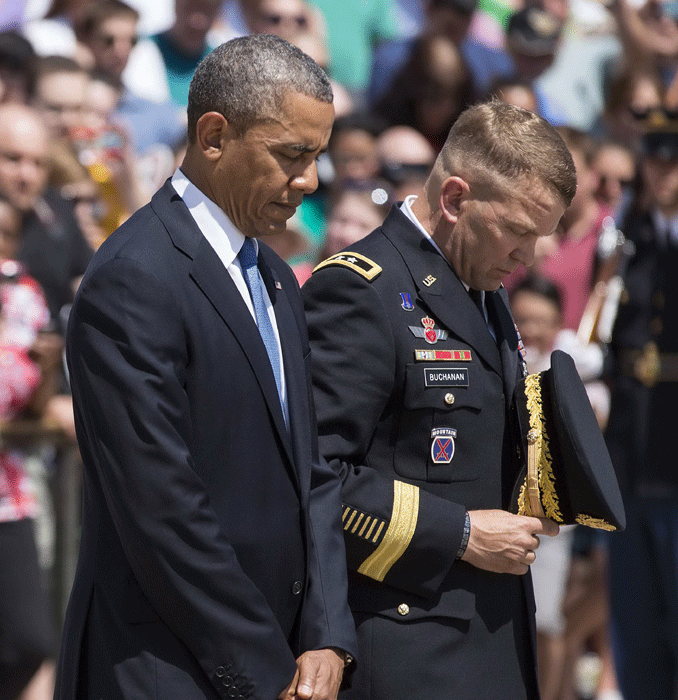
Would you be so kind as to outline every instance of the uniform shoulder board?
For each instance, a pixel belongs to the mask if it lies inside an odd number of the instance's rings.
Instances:
[[[359,274],[369,281],[374,280],[382,271],[382,267],[368,258],[360,254],[351,252],[342,252],[334,255],[320,263],[314,268],[313,272],[328,266],[340,265],[348,268]]]

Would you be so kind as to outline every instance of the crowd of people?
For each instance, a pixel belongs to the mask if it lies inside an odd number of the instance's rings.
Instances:
[[[55,0],[37,13],[31,2],[0,8],[0,398],[3,435],[0,450],[0,700],[44,700],[52,696],[62,614],[49,598],[54,539],[36,540],[36,521],[53,530],[55,504],[41,482],[59,470],[58,451],[44,444],[77,444],[70,378],[64,358],[65,333],[74,296],[95,252],[109,236],[150,200],[194,151],[188,90],[198,65],[218,46],[236,37],[272,33],[298,47],[328,73],[336,116],[329,141],[317,156],[317,187],[308,187],[288,226],[266,242],[291,266],[300,287],[307,283],[317,265],[357,243],[386,220],[393,206],[423,192],[457,118],[478,101],[498,100],[538,114],[557,130],[576,167],[577,190],[552,234],[539,236],[533,257],[503,279],[530,373],[546,370],[552,350],[563,349],[574,358],[619,475],[628,515],[627,531],[606,535],[579,526],[562,528],[557,538],[544,537],[532,571],[537,608],[539,683],[542,700],[676,700],[678,696],[678,476],[671,460],[677,449],[671,403],[678,398],[674,322],[678,295],[671,267],[678,242],[678,9],[669,0],[368,0],[175,0],[169,26],[149,27],[150,3],[115,0]],[[319,423],[357,421],[352,435],[396,441],[377,418],[368,427],[359,391],[376,388],[365,377],[345,386],[344,417],[319,404]],[[333,276],[325,269],[305,290],[307,305],[321,279]],[[407,310],[405,280],[399,280],[403,309]],[[385,666],[408,662],[395,655]],[[356,508],[375,513],[358,498]]]

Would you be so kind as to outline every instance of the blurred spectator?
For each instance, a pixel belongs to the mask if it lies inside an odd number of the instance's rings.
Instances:
[[[631,190],[636,174],[636,158],[634,153],[628,145],[611,140],[607,140],[597,144],[592,161],[592,167],[598,178],[598,187],[594,195],[617,217],[625,200],[631,195]]]
[[[376,180],[356,182],[345,181],[334,189],[328,206],[326,235],[324,243],[313,260],[294,266],[292,266],[300,286],[309,278],[316,264],[363,238],[382,223],[393,201],[389,194],[388,184]]]
[[[50,316],[42,290],[37,282],[25,272],[22,265],[16,260],[21,243],[22,216],[19,210],[14,207],[4,195],[0,194],[0,346],[13,345],[28,350],[34,345],[39,332],[49,326]]]
[[[61,308],[72,300],[74,290],[91,257],[91,250],[84,241],[69,204],[55,192],[46,188],[48,172],[48,131],[39,114],[29,107],[14,105],[0,106],[0,189],[23,214],[22,239],[18,257],[26,266],[29,273],[36,278],[44,290],[53,319],[58,320]]]
[[[593,136],[599,139],[608,138],[625,143],[635,149],[642,134],[642,125],[639,120],[651,110],[662,106],[664,94],[664,90],[660,76],[657,70],[630,67],[608,79],[603,112],[591,129]]]
[[[506,47],[513,64],[512,76],[532,85],[538,100],[538,113],[554,125],[561,125],[565,123],[564,112],[558,102],[557,96],[544,92],[540,87],[538,81],[554,63],[560,44],[565,18],[534,6],[529,6],[511,15],[508,23],[506,37]]]
[[[138,40],[137,29],[139,12],[120,0],[98,0],[84,7],[76,28],[79,39],[91,50],[95,69],[108,76],[118,92],[111,115],[112,120],[121,122],[129,134],[132,147],[137,154],[142,155],[155,145],[162,144],[171,150],[182,140],[186,129],[185,116],[181,117],[178,110],[168,103],[160,104],[141,97],[122,84],[122,76],[133,48]]]
[[[454,121],[471,100],[471,82],[468,68],[456,45],[445,36],[424,36],[418,40],[408,61],[394,80],[387,92],[374,107],[374,112],[391,125],[406,125],[418,130],[427,138],[437,153],[441,148]]]
[[[533,113],[538,113],[539,107],[536,93],[533,87],[527,82],[517,79],[500,79],[494,83],[490,89],[490,95],[502,100],[510,104],[521,107]]]
[[[115,121],[114,115],[120,94],[118,82],[107,75],[94,71],[91,76],[86,95],[86,110],[82,128],[72,137],[80,162],[85,166],[90,177],[97,185],[99,189],[101,210],[98,218],[105,236],[109,235],[137,209],[149,200],[152,192],[142,187],[137,174],[137,161],[130,138],[123,125]],[[171,161],[170,151],[167,155],[167,162]]]
[[[329,208],[326,240],[319,257],[318,262],[337,253],[363,238],[376,228],[381,225],[392,203],[387,190],[377,182],[371,184],[365,183],[345,184],[333,197]]]
[[[500,68],[491,69],[488,65],[497,57],[497,53],[490,50],[467,36],[478,0],[429,0],[426,5],[426,24],[418,35],[401,38],[381,43],[374,52],[367,98],[370,106],[375,105],[391,87],[394,79],[411,58],[419,40],[427,36],[441,35],[446,37],[459,48],[471,71],[474,96],[485,94],[486,85],[481,83],[479,71],[489,71],[493,74],[501,72]],[[503,56],[499,56],[502,68],[506,62]]]
[[[43,589],[33,526],[39,507],[32,482],[24,468],[24,454],[3,437],[0,461],[0,696],[3,700],[16,700],[31,682],[31,700],[50,700],[53,686],[53,663],[48,660],[52,653],[52,621],[46,593]],[[20,240],[21,212],[0,195],[0,420],[5,424],[9,419],[22,414],[40,416],[54,390],[56,369],[54,355],[32,352],[37,333],[49,320],[49,314],[38,284],[26,275],[15,259]]]
[[[608,610],[605,585],[600,585],[594,591],[591,581],[583,582],[584,565],[591,563],[588,558],[577,559],[576,579],[572,571],[572,549],[575,530],[571,527],[561,527],[559,537],[542,539],[538,561],[531,566],[537,610],[536,614],[539,680],[542,700],[562,700],[572,697],[574,659],[582,652],[582,644],[593,632],[606,630]],[[609,391],[598,379],[603,368],[603,351],[597,344],[584,344],[579,341],[574,331],[562,328],[562,307],[559,290],[554,283],[543,277],[528,275],[510,292],[511,307],[515,322],[524,343],[527,366],[530,373],[544,371],[550,367],[550,355],[554,349],[562,350],[573,356],[578,371],[584,382],[596,416],[604,425],[609,407]],[[570,586],[585,586],[591,597],[587,602],[580,598],[581,588],[575,591]],[[588,624],[582,624],[580,614],[584,608],[588,611]],[[593,611],[588,604],[594,600],[596,607]],[[607,688],[614,687],[614,677]],[[596,583],[602,584],[603,580],[599,578]]]
[[[291,42],[291,37],[303,31],[307,31],[321,36],[325,35],[324,21],[320,12],[316,7],[312,7],[303,0],[241,0],[240,5],[248,32],[254,34],[263,33],[274,34]]]
[[[675,71],[675,60],[678,56],[678,14],[674,3],[661,0],[646,0],[640,3],[630,0],[612,0],[608,6],[616,20],[618,33],[624,49],[621,59],[626,66],[645,67],[649,69],[670,67],[672,76]]]
[[[218,18],[215,23],[213,30],[219,37],[222,42],[238,36],[257,33],[269,33],[278,35],[288,40],[290,36],[302,32],[308,32],[326,39],[325,21],[319,9],[303,0],[225,0]]]
[[[555,282],[559,289],[563,303],[563,327],[577,330],[585,309],[592,285],[594,258],[603,221],[611,212],[596,199],[595,194],[598,184],[596,173],[592,168],[593,144],[586,134],[570,128],[560,127],[559,132],[569,147],[577,172],[577,192],[570,206],[566,211],[562,220],[563,228],[557,251],[540,266],[542,274]]]
[[[360,109],[364,106],[364,95],[368,85],[373,49],[381,42],[392,39],[398,34],[395,24],[395,7],[394,0],[345,0],[341,3],[334,0],[315,0],[314,4],[319,8],[326,22],[330,61],[329,66],[329,75],[348,89],[354,97]]]
[[[38,63],[37,70],[36,91],[34,103],[41,113],[53,139],[69,141],[73,130],[82,125],[85,106],[86,93],[89,82],[89,73],[71,58],[56,55],[42,58]]]
[[[34,91],[36,55],[30,43],[16,31],[1,31],[0,36],[0,102],[10,102],[27,103],[32,99]]]
[[[641,139],[640,185],[619,227],[635,247],[622,273],[624,286],[609,348],[613,368],[611,407],[606,439],[625,499],[627,530],[609,538],[611,611],[613,623],[615,662],[624,700],[674,700],[678,683],[678,473],[676,466],[678,439],[675,422],[675,407],[678,400],[678,386],[674,363],[678,347],[677,325],[678,302],[678,119],[659,109],[646,117],[647,132]]]
[[[74,59],[85,68],[91,68],[91,57],[87,49],[77,41],[74,28],[80,11],[90,0],[52,0],[44,17],[27,23],[23,30],[24,35],[29,40],[37,54],[41,56],[61,55]]]
[[[355,181],[370,180],[378,174],[380,167],[377,145],[377,140],[385,125],[381,120],[371,115],[363,113],[353,113],[335,121],[328,148],[329,154],[334,171],[334,180],[339,185],[348,180]]]
[[[289,37],[289,41],[295,45],[316,61],[324,70],[328,71],[328,49],[325,35],[314,31],[306,30],[301,30]],[[352,97],[349,91],[341,84],[334,79],[330,78],[334,98],[333,103],[335,110],[335,118],[337,118],[348,115],[355,110],[355,105]]]
[[[218,14],[222,0],[175,0],[175,19],[173,25],[165,31],[153,35],[139,44],[131,55],[123,75],[124,84],[135,94],[160,103],[170,101],[178,107],[186,107],[188,100],[188,91],[191,79],[198,64],[215,46],[208,44],[207,35]]]
[[[381,175],[393,188],[393,201],[402,201],[411,194],[418,193],[425,183],[436,156],[434,149],[425,137],[419,131],[407,126],[394,126],[383,131],[377,141],[377,149],[381,165]]]

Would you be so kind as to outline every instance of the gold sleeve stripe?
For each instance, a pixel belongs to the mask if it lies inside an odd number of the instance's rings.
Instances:
[[[369,540],[372,532],[375,527],[376,523],[377,525],[378,520],[376,517],[372,522],[372,523],[368,530],[365,534],[365,539]],[[384,524],[382,520],[380,527],[381,528]]]
[[[350,506],[349,506],[344,509],[342,517],[342,521],[344,521],[351,510]]]
[[[410,543],[415,531],[418,517],[419,501],[419,487],[399,481],[395,481],[392,515],[388,528],[381,543],[377,548],[361,565],[358,572],[378,581],[383,581],[388,572],[399,558],[403,555]]]
[[[359,537],[362,537],[366,529],[372,518],[371,516],[367,516],[364,523],[363,524],[361,529],[358,534]]]
[[[344,526],[344,530],[348,530],[351,524],[357,513],[358,512],[354,509],[351,515],[351,516],[348,520]]]
[[[364,517],[364,513],[360,513],[360,514],[356,521],[351,530],[351,533],[355,533],[361,522]]]
[[[373,538],[373,543],[376,543],[378,540],[382,530],[385,525],[385,521],[381,521],[377,530]],[[367,538],[369,539],[369,534],[368,532]]]

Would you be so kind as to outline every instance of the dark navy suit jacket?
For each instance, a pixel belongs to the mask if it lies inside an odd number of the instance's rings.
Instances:
[[[107,698],[250,698],[273,700],[295,675],[295,656],[306,650],[333,646],[354,653],[354,629],[346,601],[346,579],[340,514],[340,481],[318,456],[315,422],[311,400],[309,347],[298,287],[289,268],[265,245],[260,246],[260,269],[276,312],[286,375],[291,430],[285,426],[271,366],[255,322],[225,268],[169,182],[101,246],[83,280],[70,316],[67,345],[78,436],[84,467],[84,510],[80,559],[66,619],[56,689],[56,700]]]

